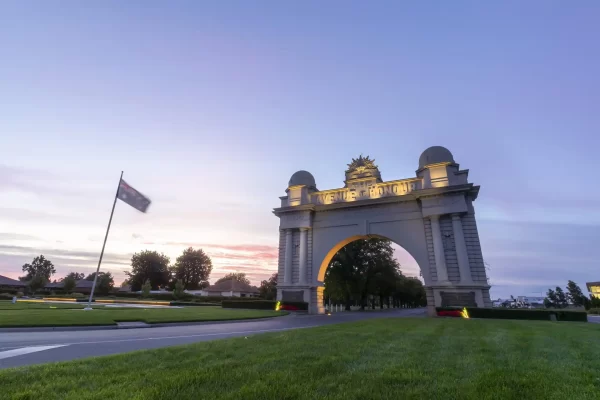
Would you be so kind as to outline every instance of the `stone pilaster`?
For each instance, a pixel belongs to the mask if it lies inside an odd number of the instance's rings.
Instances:
[[[307,281],[307,258],[308,250],[307,246],[308,242],[307,238],[308,234],[308,228],[300,228],[299,257],[299,285],[306,285]]]
[[[441,234],[441,230],[439,224],[439,215],[431,215],[430,217],[433,243],[436,264],[437,282],[440,284],[445,284],[449,282],[448,279],[443,243]]]
[[[284,278],[284,282],[287,286],[292,284],[292,272],[293,250],[293,238],[291,229],[287,229],[285,233],[286,233],[285,256]]]
[[[452,221],[456,254],[458,260],[460,275],[460,284],[471,284],[472,282],[469,260],[463,231],[461,218],[459,214],[452,214]]]

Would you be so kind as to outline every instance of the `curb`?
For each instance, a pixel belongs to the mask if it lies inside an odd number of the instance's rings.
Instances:
[[[35,332],[66,331],[85,331],[104,330],[127,329],[144,329],[166,327],[191,326],[198,325],[224,324],[229,323],[237,323],[258,321],[290,317],[290,315],[283,315],[285,316],[280,316],[256,318],[232,320],[197,321],[183,322],[159,323],[149,324],[146,326],[129,326],[109,325],[75,326],[38,327],[26,327],[0,328],[0,333]]]

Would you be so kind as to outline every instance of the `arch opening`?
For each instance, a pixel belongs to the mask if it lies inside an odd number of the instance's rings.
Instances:
[[[336,306],[340,305],[347,311],[358,308],[362,310],[366,308],[379,309],[396,307],[409,308],[427,306],[427,298],[419,265],[414,257],[403,247],[391,239],[381,235],[355,235],[342,240],[332,247],[321,262],[317,279],[319,284],[319,298],[327,308],[332,306],[332,301]]]

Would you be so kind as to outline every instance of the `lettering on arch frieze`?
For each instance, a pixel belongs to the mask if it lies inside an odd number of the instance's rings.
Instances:
[[[405,214],[413,212],[420,212],[416,202],[406,202],[404,203],[391,204],[372,206],[368,207],[368,209],[358,208],[347,208],[319,211],[315,216],[314,223],[340,221],[344,220],[367,217],[370,218],[383,216],[392,218],[397,215]]]

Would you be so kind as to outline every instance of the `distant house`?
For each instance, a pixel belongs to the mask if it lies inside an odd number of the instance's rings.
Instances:
[[[22,281],[16,280],[0,275],[0,289],[3,288],[14,289],[25,288],[25,287],[27,283]]]
[[[239,281],[232,279],[228,279],[230,280],[223,281],[210,286],[207,288],[201,291],[207,294],[202,294],[200,295],[213,296],[236,297],[257,297],[259,294],[259,290],[255,287]]]
[[[132,291],[131,289],[131,285],[126,285],[118,288],[118,292],[121,293],[128,293]]]
[[[93,281],[83,280],[84,279],[77,281],[75,288],[74,287],[73,292],[76,292],[86,294],[90,293],[93,285]],[[44,289],[52,291],[53,290],[62,290],[64,286],[64,282],[59,282],[49,283],[45,285]]]

